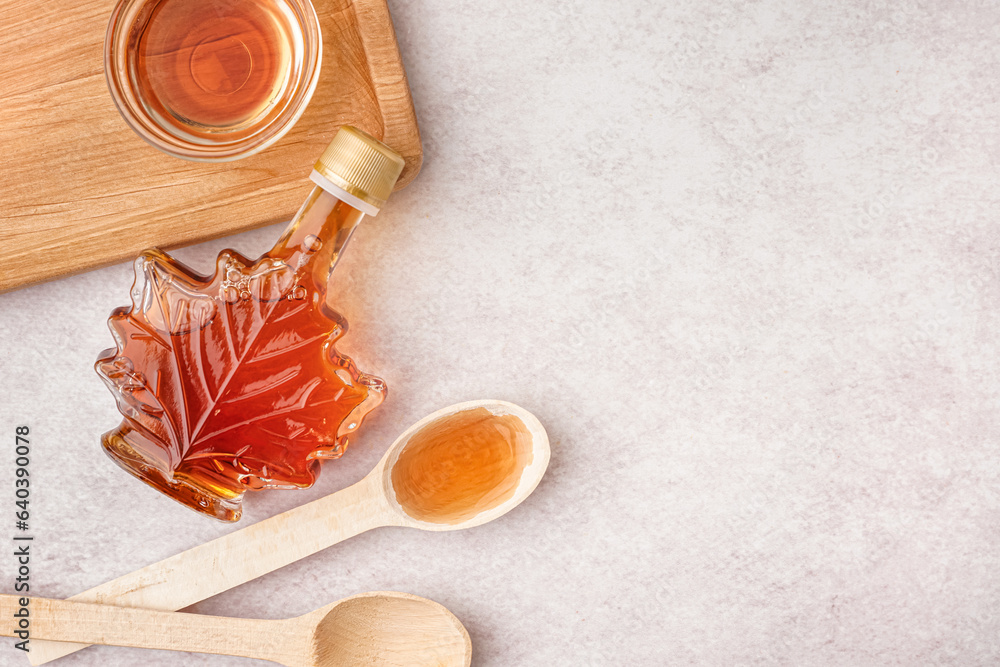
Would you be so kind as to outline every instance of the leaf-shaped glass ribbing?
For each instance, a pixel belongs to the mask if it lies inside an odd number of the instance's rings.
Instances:
[[[124,421],[103,437],[103,445],[116,462],[134,475],[193,508],[225,520],[238,520],[245,489],[309,487],[316,479],[320,459],[338,458],[367,413],[383,401],[386,390],[383,381],[360,372],[352,361],[336,351],[334,343],[344,334],[346,323],[326,306],[326,284],[336,258],[363,214],[317,187],[276,246],[255,262],[228,250],[219,255],[213,276],[199,276],[164,253],[152,249],[136,259],[131,308],[116,309],[109,321],[117,346],[103,353],[95,366],[117,401]]]

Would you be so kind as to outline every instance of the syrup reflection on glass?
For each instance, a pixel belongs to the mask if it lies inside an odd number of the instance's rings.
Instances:
[[[275,248],[254,262],[230,250],[219,255],[214,276],[201,276],[160,250],[145,251],[136,261],[131,307],[117,309],[108,320],[118,346],[103,352],[95,367],[115,396],[125,420],[102,438],[104,447],[116,462],[134,475],[193,508],[227,521],[239,519],[242,495],[246,489],[308,487],[317,479],[320,459],[339,458],[364,417],[384,400],[386,388],[382,380],[360,372],[352,360],[338,353],[334,344],[346,331],[346,322],[326,305],[327,282],[340,251],[364,214],[317,186]]]
[[[297,28],[282,0],[162,0],[154,5],[135,45],[135,75],[137,84],[151,112],[172,123],[200,126],[209,131],[228,131],[246,124],[261,116],[279,95],[289,73],[295,50]]]
[[[193,160],[219,161],[236,159],[255,153],[282,137],[302,115],[317,85],[322,59],[322,38],[318,18],[310,0],[119,0],[110,20],[105,49],[105,66],[110,92],[125,121],[146,141],[169,154]]]
[[[245,490],[308,487],[316,480],[321,459],[339,458],[366,415],[383,401],[387,391],[382,380],[359,371],[353,361],[337,351],[336,343],[346,330],[346,322],[326,304],[327,283],[342,251],[364,215],[378,215],[405,165],[401,155],[355,127],[342,126],[314,166],[310,179],[317,184],[273,248],[255,261],[228,249],[219,254],[213,275],[201,275],[159,250],[147,250],[135,261],[131,305],[115,310],[108,321],[117,346],[102,352],[95,367],[116,399],[123,421],[101,438],[105,450],[123,469],[189,507],[226,521],[239,520]]]

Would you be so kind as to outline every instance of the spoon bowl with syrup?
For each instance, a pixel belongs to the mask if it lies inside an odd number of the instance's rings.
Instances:
[[[533,414],[514,404],[494,399],[455,404],[427,416],[401,434],[373,470],[363,479],[352,486],[178,554],[74,596],[71,600],[173,612],[249,581],[371,529],[386,526],[400,526],[432,531],[456,530],[478,526],[502,516],[524,501],[539,484],[551,457],[547,432]],[[87,645],[37,640],[28,656],[32,665],[40,665],[83,648]]]
[[[404,518],[402,525],[437,531],[469,528],[491,521],[516,507],[535,489],[548,465],[550,453],[546,432],[534,415],[513,404],[497,401],[477,401],[455,405],[434,413],[413,425],[399,437],[372,474],[381,470],[382,491],[394,511],[401,512]]]

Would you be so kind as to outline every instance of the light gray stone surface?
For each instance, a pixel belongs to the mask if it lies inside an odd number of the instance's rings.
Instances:
[[[360,590],[395,589],[430,597],[453,609],[471,631],[478,666],[996,664],[1000,659],[1000,386],[998,380],[1000,92],[996,2],[727,2],[395,2],[391,5],[425,141],[426,162],[419,178],[358,232],[335,279],[339,307],[353,325],[342,348],[391,385],[390,397],[343,460],[329,464],[315,489],[252,495],[244,525],[341,488],[364,475],[398,433],[422,415],[454,402],[488,396],[514,401],[534,411],[550,431],[554,456],[547,478],[525,505],[492,525],[450,535],[391,528],[372,532],[196,606],[198,612],[275,618],[296,615]],[[90,367],[98,352],[112,343],[104,319],[128,297],[132,268],[122,265],[0,296],[0,432],[10,444],[15,424],[30,424],[34,443],[34,593],[64,597],[235,529],[193,514],[123,474],[101,453],[98,436],[119,421],[113,401]],[[65,666],[251,665],[236,659],[96,648],[65,659]],[[176,253],[202,270],[225,245],[251,255],[267,249],[280,229],[267,228]],[[12,454],[0,466],[0,535],[13,535]],[[12,590],[12,557],[3,556],[0,589]],[[24,664],[5,645],[0,665]]]

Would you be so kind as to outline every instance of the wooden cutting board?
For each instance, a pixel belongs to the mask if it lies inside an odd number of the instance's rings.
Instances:
[[[324,52],[320,81],[310,105],[295,127],[275,145],[252,157],[225,164],[195,163],[164,155],[137,137],[120,117],[107,90],[103,70],[103,41],[114,0],[76,0],[38,3],[25,0],[0,0],[0,255],[0,292],[133,258],[144,248],[178,246],[290,219],[310,189],[309,170],[341,124],[353,124],[385,142],[405,157],[406,165],[396,189],[409,183],[421,168],[422,148],[412,102],[386,0],[313,0],[324,32]]]

